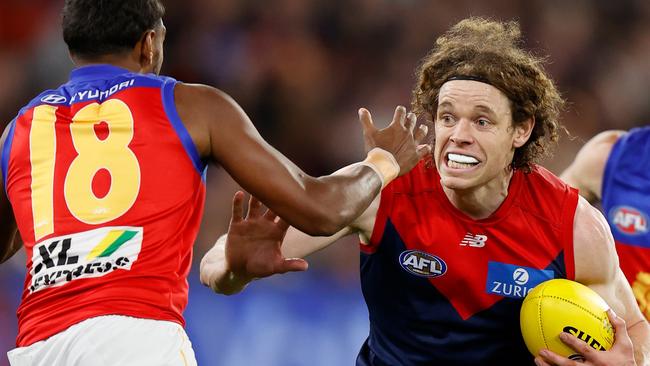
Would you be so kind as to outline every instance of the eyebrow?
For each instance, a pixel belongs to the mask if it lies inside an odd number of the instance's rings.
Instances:
[[[495,115],[496,115],[496,112],[492,109],[489,107],[485,105],[478,105],[474,108],[480,110],[488,114]]]
[[[479,104],[473,107],[475,108],[473,109],[481,111],[487,114],[489,114],[496,117],[496,113],[493,109],[486,105],[482,104]],[[444,101],[439,104],[438,109],[450,108],[453,109],[453,106],[454,107],[452,103],[448,101]]]

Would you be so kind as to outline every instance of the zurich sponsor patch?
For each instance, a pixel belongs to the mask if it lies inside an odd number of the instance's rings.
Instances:
[[[646,214],[636,208],[628,206],[616,206],[609,211],[608,217],[609,221],[620,233],[628,235],[638,235],[648,233],[648,219]]]
[[[402,268],[408,272],[417,276],[430,278],[444,275],[447,270],[447,265],[442,259],[434,255],[424,252],[416,250],[408,250],[401,253],[399,257],[399,261]]]
[[[523,298],[537,285],[547,280],[555,278],[553,270],[545,270],[491,261],[488,264],[488,271],[486,285],[486,293],[515,298]]]

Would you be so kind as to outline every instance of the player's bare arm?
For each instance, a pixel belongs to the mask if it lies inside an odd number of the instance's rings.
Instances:
[[[315,178],[308,175],[280,153],[264,141],[241,108],[227,95],[211,87],[185,84],[177,86],[175,94],[179,114],[186,125],[202,157],[210,158],[223,166],[244,189],[257,197],[276,213],[292,225],[313,235],[330,235],[339,231],[365,210],[381,188],[382,182],[378,174],[366,165],[356,165],[346,173]],[[414,134],[415,116],[407,113],[403,107],[398,107],[391,125],[381,130],[374,127],[369,111],[363,109],[359,111],[367,150],[378,147],[392,154],[399,165],[399,175],[407,173],[430,148],[417,146],[426,134],[426,129],[419,129]]]
[[[611,130],[602,132],[595,136],[583,146],[570,166],[561,174],[561,178],[570,185],[578,189],[580,194],[590,202],[594,202],[600,200],[602,191],[602,180],[606,163],[613,146],[616,142],[625,132],[621,130]]]
[[[612,235],[605,219],[600,212],[581,197],[576,210],[574,225],[574,237],[575,279],[596,291],[609,305],[616,315],[614,325],[617,330],[614,346],[608,351],[586,352],[583,348],[583,354],[592,365],[647,365],[650,360],[649,356],[650,348],[650,329],[647,322],[641,313],[637,305],[632,291],[619,266]],[[568,334],[569,341],[569,345],[585,343]],[[566,360],[561,362],[556,358],[546,360],[559,365],[569,365]],[[626,332],[620,332],[621,324],[625,324]],[[632,347],[628,347],[630,339]]]
[[[272,211],[265,209],[259,200],[252,196],[248,202],[247,214],[244,218],[244,196],[243,192],[237,192],[233,198],[232,213],[228,234],[221,237],[210,251],[203,257],[200,267],[200,274],[201,282],[210,287],[217,293],[232,294],[240,292],[249,282],[256,278],[266,277],[278,273],[284,273],[290,271],[303,271],[307,269],[307,262],[301,259],[293,258],[288,259],[283,257],[281,251],[282,242],[289,226],[286,222],[276,216]]]
[[[0,263],[2,263],[9,259],[20,249],[21,245],[20,240],[15,240],[17,228],[14,216],[10,202],[5,192],[3,173],[0,169]],[[0,146],[4,146],[4,143],[9,130],[7,126],[0,139]]]
[[[330,237],[316,236],[311,236],[291,227],[286,231],[281,233],[276,230],[277,223],[271,223],[266,220],[250,220],[249,217],[259,216],[249,214],[245,220],[241,220],[238,198],[236,194],[233,201],[233,215],[228,233],[220,237],[216,244],[210,249],[202,259],[200,268],[201,282],[205,285],[211,287],[215,292],[229,295],[239,293],[254,279],[287,272],[286,265],[296,265],[296,258],[303,258],[332,244],[342,237],[357,232],[364,243],[370,236],[379,204],[380,196],[376,197],[366,211],[351,224]],[[252,198],[249,210],[253,207],[254,213],[259,202]],[[300,267],[291,270],[306,270],[306,262],[304,269]],[[340,170],[334,174],[341,174]]]

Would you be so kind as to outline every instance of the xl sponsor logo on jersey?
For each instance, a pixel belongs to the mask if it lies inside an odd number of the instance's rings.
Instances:
[[[34,246],[32,255],[31,282],[29,289],[32,293],[48,288],[64,285],[76,279],[85,278],[100,277],[119,269],[130,271],[132,264],[136,261],[141,250],[143,231],[142,227],[106,227],[89,231],[48,239]]]
[[[611,223],[622,233],[630,235],[638,235],[648,232],[648,220],[646,215],[641,211],[629,206],[618,206],[610,210],[609,217]]]
[[[510,264],[490,261],[488,264],[488,272],[486,284],[486,292],[492,294],[508,297],[517,298],[523,298],[537,285],[547,280],[554,278],[554,272],[551,270],[538,269]]]
[[[425,252],[414,250],[408,250],[401,253],[399,257],[399,262],[403,269],[412,274],[422,277],[436,277],[444,275],[447,270],[447,265],[442,259],[438,257]]]

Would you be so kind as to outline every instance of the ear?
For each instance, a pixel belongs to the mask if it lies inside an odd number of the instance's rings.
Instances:
[[[146,73],[151,73],[155,66],[155,53],[156,51],[155,46],[155,42],[156,34],[155,30],[148,30],[143,34],[142,38],[136,46],[136,51],[139,51],[139,61],[141,72]]]
[[[529,139],[535,125],[535,121],[534,116],[518,124],[514,127],[513,146],[514,148],[518,148],[524,145]]]

